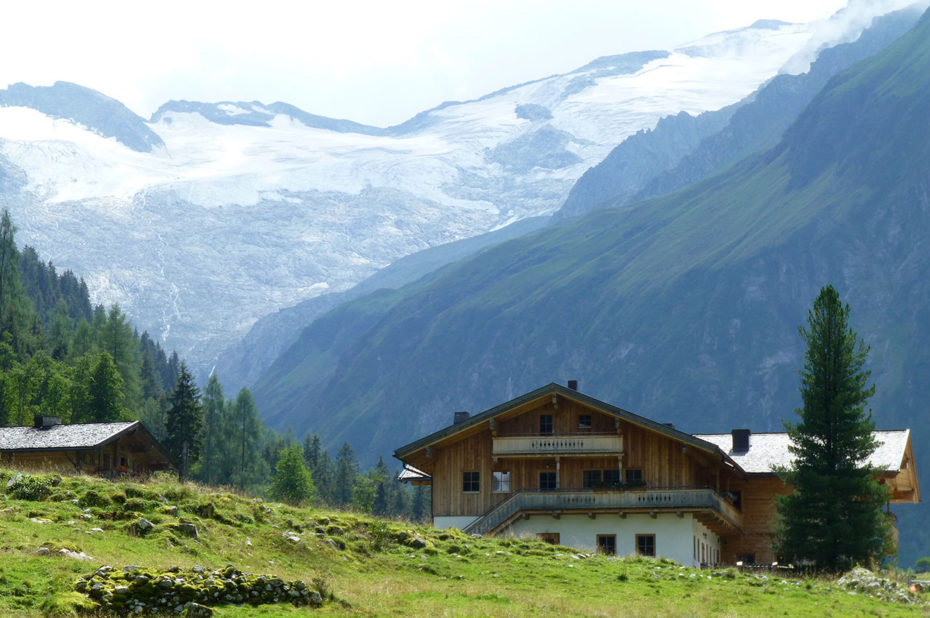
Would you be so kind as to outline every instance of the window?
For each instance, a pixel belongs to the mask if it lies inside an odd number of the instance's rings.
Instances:
[[[560,545],[560,533],[537,533],[536,538],[543,542],[555,545]]]
[[[642,469],[627,469],[625,472],[625,484],[629,486],[640,487],[645,485],[643,478]]]
[[[607,469],[603,471],[603,485],[604,485],[610,488],[615,488],[619,487],[620,483],[620,471],[617,469]]]
[[[636,547],[637,555],[644,556],[650,556],[654,557],[656,555],[655,544],[655,534],[638,534],[635,536],[636,542]]]
[[[470,493],[474,493],[478,492],[480,488],[479,479],[479,472],[475,471],[471,471],[467,472],[463,472],[463,492]]]
[[[597,535],[596,539],[597,543],[597,551],[599,554],[612,555],[616,555],[616,535]]]
[[[583,430],[590,430],[592,427],[592,416],[589,414],[582,414],[578,416],[578,429]]]
[[[492,491],[495,493],[510,493],[510,471],[493,471],[493,478]]]
[[[602,481],[602,474],[601,470],[583,470],[583,489],[591,489],[600,486]]]
[[[551,435],[553,432],[553,416],[550,414],[542,414],[539,418],[539,433],[542,435]]]
[[[539,472],[539,490],[556,490],[556,476],[555,472]]]

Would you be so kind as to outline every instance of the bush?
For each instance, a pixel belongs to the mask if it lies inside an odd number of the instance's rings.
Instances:
[[[304,464],[301,446],[294,445],[284,449],[276,466],[275,472],[270,491],[271,498],[296,505],[312,502],[315,492],[312,477]]]
[[[9,481],[7,485],[7,492],[10,497],[15,499],[24,500],[38,501],[46,499],[51,493],[53,487],[57,486],[61,481],[60,477],[42,478],[23,474],[19,474]]]
[[[102,507],[107,506],[108,502],[107,498],[94,490],[88,490],[80,500],[79,502],[81,506],[88,507]]]

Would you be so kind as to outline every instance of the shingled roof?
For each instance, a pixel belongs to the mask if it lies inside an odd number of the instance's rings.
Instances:
[[[793,457],[788,448],[791,443],[787,433],[752,433],[750,439],[750,449],[745,452],[732,451],[732,434],[695,434],[697,438],[715,444],[745,471],[750,474],[772,474],[774,467],[790,467]],[[873,435],[880,445],[870,457],[868,463],[876,468],[889,472],[899,470],[904,459],[909,438],[909,430],[894,430],[890,431],[874,431]]]
[[[139,421],[57,425],[45,428],[37,428],[29,426],[5,427],[0,428],[0,451],[14,451],[78,450],[99,448],[139,428],[145,429]]]

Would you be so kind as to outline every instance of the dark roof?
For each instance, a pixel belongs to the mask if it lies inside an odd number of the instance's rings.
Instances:
[[[125,422],[77,424],[56,425],[43,429],[28,426],[6,427],[0,428],[0,451],[35,451],[58,450],[77,450],[98,448],[140,428],[145,430],[140,421],[127,421]]]
[[[473,416],[459,423],[447,427],[397,449],[394,454],[396,458],[401,459],[420,449],[435,443],[447,437],[486,421],[496,416],[530,401],[553,393],[579,402],[630,422],[650,429],[705,451],[718,454],[733,463],[731,459],[715,444],[701,439],[667,425],[659,423],[586,395],[576,390],[554,383],[547,385]]]

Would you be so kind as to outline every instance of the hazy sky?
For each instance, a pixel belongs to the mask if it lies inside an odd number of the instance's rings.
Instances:
[[[638,50],[670,48],[715,31],[743,27],[761,18],[800,22],[826,17],[846,4],[845,0],[411,0],[237,1],[161,0],[157,2],[73,0],[58,2],[24,0],[5,3],[0,34],[0,87],[19,81],[42,86],[61,79],[92,87],[118,99],[146,118],[162,103],[170,99],[287,101],[309,112],[378,125],[394,124],[443,101],[475,98],[499,88],[579,67],[596,57]]]

